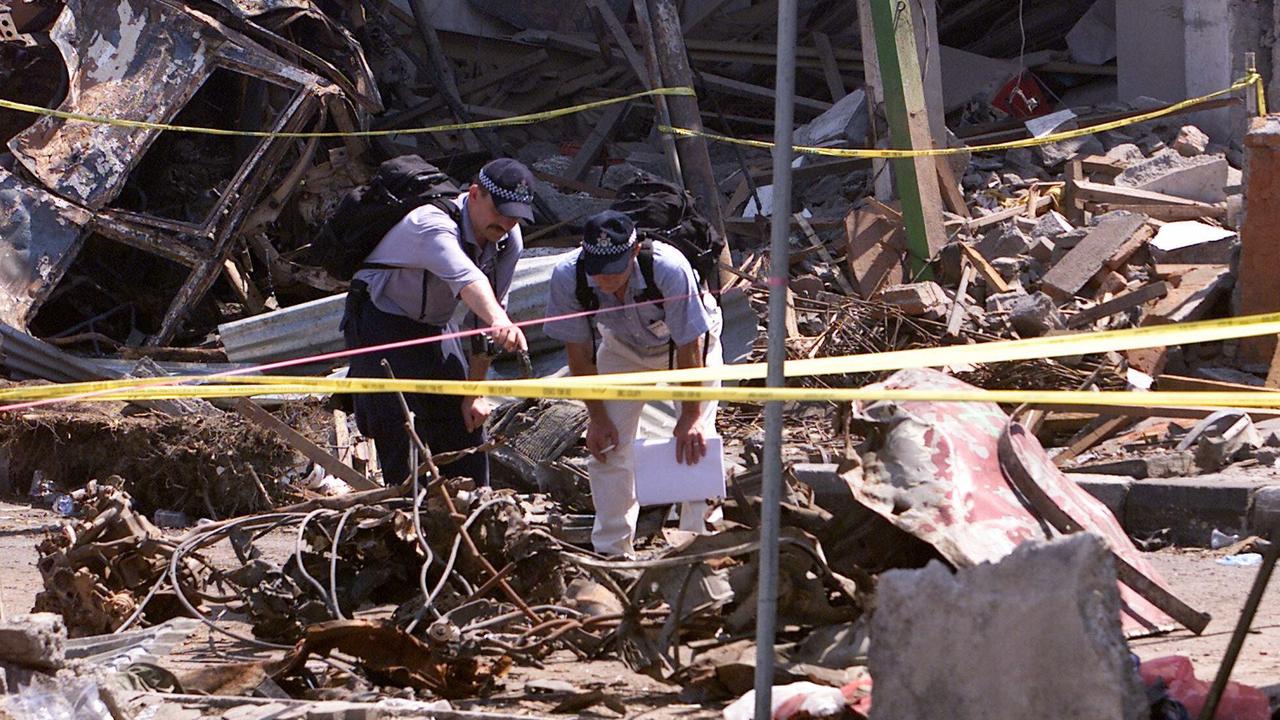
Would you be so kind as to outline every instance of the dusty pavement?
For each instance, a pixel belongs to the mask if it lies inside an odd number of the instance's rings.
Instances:
[[[1213,677],[1254,577],[1255,569],[1225,566],[1217,563],[1223,552],[1194,549],[1170,548],[1147,554],[1177,592],[1194,607],[1208,611],[1214,618],[1205,633],[1198,637],[1186,631],[1132,641],[1131,648],[1144,660],[1173,653],[1191,656],[1201,679]],[[503,690],[493,697],[454,704],[460,709],[486,709],[497,712],[551,712],[557,703],[551,698],[544,702],[531,702],[524,685],[531,680],[551,679],[565,681],[582,690],[597,690],[615,696],[627,706],[627,717],[674,718],[719,716],[717,709],[682,703],[677,688],[630,671],[619,661],[578,662],[567,652],[552,656],[543,668],[513,668]],[[8,614],[28,611],[41,585],[35,545],[44,527],[59,520],[54,512],[9,501],[0,503],[0,597]],[[1264,687],[1280,678],[1280,581],[1273,580],[1233,674],[1235,680]],[[210,661],[206,634],[200,632],[182,655],[191,662]],[[601,709],[601,717],[617,714]]]

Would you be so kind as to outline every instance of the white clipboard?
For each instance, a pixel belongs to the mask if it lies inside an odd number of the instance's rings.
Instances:
[[[679,464],[676,460],[676,442],[674,438],[646,438],[635,440],[633,452],[636,496],[640,506],[656,505],[724,498],[726,494],[722,440],[719,436],[706,437],[706,455],[695,465]]]

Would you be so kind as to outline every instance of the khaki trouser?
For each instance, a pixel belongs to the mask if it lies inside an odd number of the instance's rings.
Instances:
[[[634,534],[640,507],[636,499],[633,448],[644,403],[639,401],[604,401],[606,412],[618,432],[618,446],[608,453],[604,462],[590,458],[587,464],[593,501],[596,513],[592,536],[594,551],[606,555],[625,555],[633,553]],[[665,345],[651,354],[643,354],[622,342],[606,329],[601,327],[601,342],[596,359],[597,370],[602,374],[668,369],[668,349]],[[705,363],[709,367],[723,365],[722,352],[719,339],[722,323],[720,312],[718,308],[713,312]],[[700,532],[704,530],[705,501],[683,503],[681,509],[681,529]],[[700,421],[705,435],[715,435],[714,421],[717,403],[712,401],[701,403]],[[720,386],[719,381],[711,381],[704,386]]]

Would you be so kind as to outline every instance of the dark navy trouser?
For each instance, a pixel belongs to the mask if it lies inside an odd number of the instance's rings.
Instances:
[[[395,485],[409,478],[410,439],[404,427],[405,417],[397,396],[392,393],[356,394],[353,399],[357,423],[361,433],[375,441],[386,485]],[[349,294],[342,326],[347,348],[372,346],[442,334],[442,328],[381,311],[371,301],[362,283],[355,282]],[[455,356],[444,357],[439,341],[424,344],[358,355],[351,358],[349,377],[387,378],[380,360],[387,359],[397,379],[465,380],[466,372],[461,359]],[[406,393],[405,399],[415,418],[416,431],[434,454],[472,448],[485,441],[483,428],[469,433],[465,428],[459,396]],[[479,485],[488,485],[488,460],[486,454],[478,453],[441,467],[441,473],[449,477],[470,477]]]

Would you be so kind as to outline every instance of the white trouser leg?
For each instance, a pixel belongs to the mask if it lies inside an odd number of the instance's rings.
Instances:
[[[635,489],[633,447],[644,403],[636,401],[604,401],[606,413],[618,432],[618,446],[601,462],[591,457],[587,463],[595,513],[592,540],[595,551],[605,555],[631,554],[633,550],[635,527],[639,512]],[[597,369],[602,374],[668,369],[668,356],[665,351],[654,355],[641,355],[603,329],[602,338],[596,359]],[[697,532],[705,531],[706,501],[681,504],[681,528]],[[706,366],[718,366],[723,364],[719,338],[721,320],[718,308],[713,316],[706,361]],[[705,401],[700,409],[700,422],[706,434],[714,434],[714,421],[717,403]],[[719,386],[719,380],[703,384],[707,386]]]

